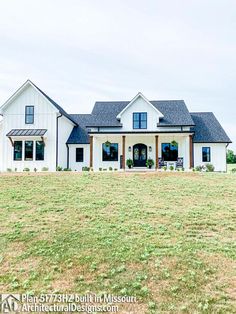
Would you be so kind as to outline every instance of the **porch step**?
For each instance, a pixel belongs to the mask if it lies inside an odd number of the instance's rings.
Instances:
[[[129,168],[125,169],[125,171],[130,172],[155,172],[155,168],[149,169],[146,167],[134,167],[130,169]]]

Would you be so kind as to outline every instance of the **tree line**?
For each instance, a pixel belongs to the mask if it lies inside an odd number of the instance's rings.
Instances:
[[[227,163],[230,164],[235,164],[236,162],[236,155],[233,150],[227,150]]]

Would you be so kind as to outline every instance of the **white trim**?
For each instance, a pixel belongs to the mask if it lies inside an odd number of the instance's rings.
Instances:
[[[140,91],[127,105],[117,116],[117,117],[115,118],[120,119],[123,113],[140,97],[144,99],[143,100],[151,106],[157,113],[160,118],[163,118],[164,117],[162,113],[145,97]]]

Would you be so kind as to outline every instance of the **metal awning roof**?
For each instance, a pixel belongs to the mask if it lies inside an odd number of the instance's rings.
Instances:
[[[42,137],[47,131],[47,129],[13,129],[9,132],[8,132],[6,136],[8,137],[19,136],[38,136]]]

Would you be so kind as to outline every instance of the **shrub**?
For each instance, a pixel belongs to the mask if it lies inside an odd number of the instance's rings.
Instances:
[[[102,168],[100,166],[99,171],[102,171]]]
[[[118,171],[118,169],[116,168],[114,168],[114,171]]]
[[[89,171],[91,169],[89,167],[85,166],[83,168],[82,166],[82,171]]]
[[[12,169],[11,168],[7,168],[7,172],[12,172]]]
[[[114,169],[111,167],[109,167],[109,171],[112,171]]]
[[[172,171],[174,170],[174,166],[171,165],[169,169]]]
[[[132,158],[131,160],[130,158],[126,160],[126,164],[128,167],[129,168],[133,167],[133,163],[134,165]]]
[[[105,169],[104,167],[103,171],[107,171],[106,167]]]
[[[179,173],[180,169],[179,168],[176,169]]]
[[[56,169],[56,171],[62,171],[64,169],[60,166],[57,166]]]
[[[34,172],[37,172],[37,168],[34,168]]]
[[[72,171],[71,168],[64,168],[63,171]]]
[[[167,170],[167,166],[164,166],[163,169],[165,172]]]
[[[197,172],[200,172],[204,170],[204,166],[196,166],[195,169]]]
[[[236,168],[234,168],[232,169],[231,170],[232,173],[236,173]]]
[[[48,171],[50,169],[47,167],[42,167],[41,171]]]
[[[25,172],[29,172],[31,170],[27,167],[26,167],[22,170]]]
[[[206,169],[206,172],[214,172],[215,167],[211,164],[209,163],[205,165]]]
[[[184,171],[185,171],[185,168],[183,166],[181,170]]]
[[[94,171],[93,166],[92,168],[91,166],[90,171]]]
[[[15,168],[14,171],[17,172],[17,168]]]
[[[152,159],[147,159],[146,164],[146,165],[148,168],[152,168],[152,167],[154,164],[154,160]]]

